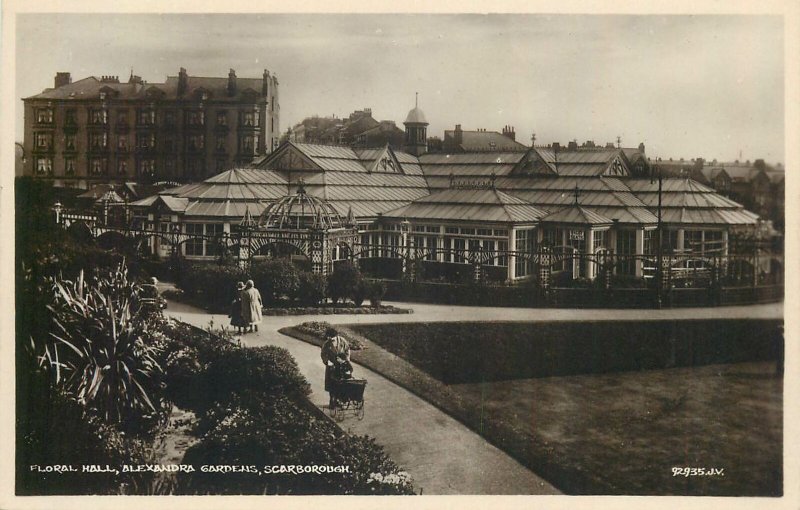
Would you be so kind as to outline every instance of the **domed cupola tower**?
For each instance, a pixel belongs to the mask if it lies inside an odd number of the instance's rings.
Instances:
[[[418,156],[427,152],[427,129],[428,123],[423,112],[418,106],[418,94],[415,100],[415,108],[410,110],[404,122],[406,137],[404,151],[413,155]]]

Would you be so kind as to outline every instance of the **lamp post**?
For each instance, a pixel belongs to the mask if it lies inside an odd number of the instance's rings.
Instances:
[[[413,275],[410,274],[412,269],[410,262],[410,251],[409,235],[411,228],[411,222],[405,219],[400,223],[401,233],[402,263],[402,272],[404,278],[413,280]]]
[[[662,193],[663,177],[660,167],[655,166],[654,170],[657,172],[658,188],[657,223],[657,239],[656,254],[657,258],[656,277],[656,308],[662,309],[662,296],[663,290],[662,286],[663,272],[663,239],[662,216]],[[651,185],[653,182],[653,176],[651,173]]]
[[[178,245],[179,241],[179,237],[181,230],[180,226],[177,224],[173,224],[171,230],[172,237],[171,250],[172,259],[177,260],[179,251],[179,247]]]
[[[55,215],[55,221],[57,225],[59,225],[61,221],[61,213],[63,209],[63,207],[59,200],[53,205],[52,210],[54,211]]]

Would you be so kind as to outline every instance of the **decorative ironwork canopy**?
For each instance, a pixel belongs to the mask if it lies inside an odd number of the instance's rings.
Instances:
[[[345,227],[346,222],[331,204],[324,200],[307,194],[301,182],[296,194],[283,197],[266,208],[259,219],[259,227],[268,229],[295,230],[330,230]]]

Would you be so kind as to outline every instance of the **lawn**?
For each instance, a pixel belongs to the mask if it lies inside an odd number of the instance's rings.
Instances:
[[[608,374],[513,380],[479,384],[454,384],[451,389],[480,410],[483,423],[513,430],[508,446],[519,449],[518,455],[535,461],[560,464],[554,475],[568,478],[555,485],[572,494],[634,494],[776,496],[781,494],[782,466],[782,380],[774,375],[774,364],[761,362]],[[724,476],[673,476],[672,467],[723,468]],[[514,435],[522,435],[521,440],[513,441]]]
[[[687,321],[644,327],[642,322],[594,324],[589,339],[579,325],[480,323],[361,325],[350,328],[365,338],[366,349],[354,354],[354,360],[379,372],[445,410],[569,494],[610,494],[774,496],[782,494],[782,378],[775,375],[775,363],[767,362],[781,345],[778,321]],[[672,467],[722,468],[723,476],[673,476]],[[581,374],[552,377],[552,374]]]

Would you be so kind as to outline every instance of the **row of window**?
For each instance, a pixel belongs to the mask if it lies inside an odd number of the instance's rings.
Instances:
[[[224,229],[222,224],[197,224],[187,223],[185,226],[185,232],[190,235],[207,236],[210,238],[200,237],[190,238],[185,244],[185,255],[190,256],[218,256],[220,247],[218,242],[215,238],[223,233]]]
[[[151,108],[136,109],[136,126],[154,126],[159,116],[162,120],[163,124],[167,126],[177,125],[178,111],[172,110],[157,111]],[[87,108],[89,125],[109,125],[109,108]],[[258,127],[261,123],[260,111],[238,111],[238,125],[244,127]],[[189,110],[184,112],[184,122],[186,126],[197,127],[206,125],[206,112],[202,110]],[[37,108],[35,113],[36,123],[42,125],[52,125],[54,121],[54,108]],[[65,109],[64,126],[78,126],[78,110],[74,108]],[[129,121],[129,109],[116,110],[116,126],[126,126]],[[216,126],[225,127],[229,125],[229,111],[217,111],[216,116]],[[274,118],[272,127],[274,130]]]
[[[258,149],[260,139],[258,134],[253,133],[238,136],[239,153],[254,154]],[[88,133],[88,147],[93,150],[105,150],[110,149],[109,134],[104,131]],[[145,150],[155,150],[157,146],[157,139],[155,133],[137,133],[135,137],[135,148]],[[184,137],[184,146],[188,152],[203,151],[206,146],[206,137],[202,134],[192,134]],[[53,149],[53,133],[34,133],[34,150],[44,151]],[[64,151],[77,151],[76,134],[64,134]],[[165,152],[176,152],[177,144],[173,137],[166,137],[161,139],[161,146]],[[226,151],[228,138],[224,135],[216,135],[215,140],[215,151],[220,152]],[[125,136],[118,136],[116,146],[116,151],[124,152],[129,150],[129,138]]]
[[[503,267],[508,265],[508,242],[491,239],[469,239],[458,237],[445,237],[440,240],[439,236],[415,235],[410,238],[410,250],[418,250],[422,260],[452,263],[464,263],[474,254],[484,255],[484,265]],[[218,256],[218,243],[211,239],[223,232],[222,224],[188,224],[184,226],[187,234],[212,238],[192,238],[185,243],[185,254],[195,256]],[[361,258],[400,258],[400,234],[384,232],[380,233],[365,233],[361,235]],[[585,253],[586,237],[574,233],[584,231],[555,228],[543,230],[543,245],[570,247],[578,253]],[[712,254],[701,251],[707,248],[714,251],[723,241],[721,230],[686,230],[684,235],[691,239],[691,243],[699,253]],[[516,251],[532,253],[537,250],[537,234],[535,228],[515,231]],[[635,255],[636,230],[618,230],[616,246],[618,254]],[[552,270],[557,271],[568,270],[577,271],[576,276],[584,276],[585,266],[578,261],[566,259],[553,265]],[[530,275],[534,269],[534,261],[517,257],[515,261],[515,273],[518,278]],[[594,231],[593,240],[595,251],[606,247],[607,231]],[[634,274],[635,261],[631,259],[622,259],[618,268],[619,273]],[[645,254],[651,254],[648,250],[653,248],[654,236],[652,231],[645,231]]]
[[[446,227],[445,232],[446,234],[478,236],[487,237],[508,237],[508,230],[504,229],[473,228],[469,227]]]
[[[89,158],[87,165],[88,174],[94,176],[108,176],[110,171],[109,157]],[[153,177],[160,174],[156,160],[151,158],[136,159],[136,174],[145,177]],[[206,170],[205,161],[201,159],[189,159],[184,162],[184,176],[193,178],[205,176]],[[53,158],[47,157],[36,157],[35,162],[35,173],[40,176],[54,176]],[[77,168],[77,162],[75,158],[69,157],[64,158],[63,176],[75,176]],[[115,173],[120,176],[130,175],[130,162],[126,159],[120,159],[116,162]],[[171,176],[175,175],[176,159],[166,159],[163,163],[164,176]],[[227,159],[217,159],[215,163],[215,171],[220,172],[230,167],[232,163]]]
[[[469,239],[458,237],[443,237],[439,246],[439,236],[415,235],[410,238],[409,250],[415,250],[423,260],[456,263],[465,263],[474,254],[485,254],[484,265],[499,266],[508,266],[508,242],[491,239]],[[368,258],[398,258],[400,254],[400,235],[392,233],[361,234],[361,257]]]

